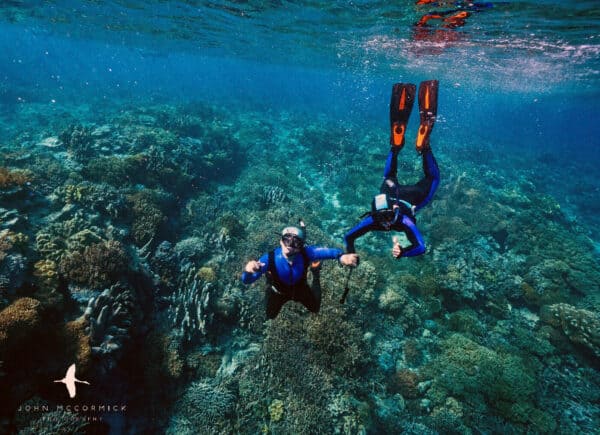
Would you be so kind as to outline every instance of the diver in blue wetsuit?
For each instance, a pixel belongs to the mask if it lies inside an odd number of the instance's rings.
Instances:
[[[380,189],[380,194],[373,199],[371,212],[365,215],[364,219],[347,233],[344,238],[347,252],[355,253],[355,240],[370,231],[393,231],[404,232],[410,242],[409,246],[401,247],[396,237],[393,238],[392,254],[395,258],[416,256],[425,253],[425,244],[423,238],[416,225],[415,213],[430,202],[439,184],[440,175],[436,161],[431,150],[429,138],[434,124],[437,111],[437,101],[438,81],[433,80],[422,82],[419,87],[420,126],[418,131],[416,147],[423,160],[424,178],[414,185],[400,185],[397,178],[397,157],[404,144],[404,135],[415,97],[416,85],[399,83],[394,85],[390,104],[391,148],[387,158],[384,173],[384,180]]]
[[[319,312],[321,301],[320,272],[320,260],[337,259],[343,265],[355,267],[358,263],[358,256],[353,253],[345,254],[340,249],[311,246],[305,246],[306,232],[304,224],[300,221],[300,226],[290,226],[283,229],[279,247],[263,255],[257,260],[252,260],[247,263],[242,274],[241,279],[244,284],[251,284],[266,273],[267,283],[265,291],[266,314],[268,319],[272,319],[276,317],[285,303],[291,300],[301,303],[311,312],[315,313]],[[307,276],[309,268],[313,274],[312,286],[308,285]]]

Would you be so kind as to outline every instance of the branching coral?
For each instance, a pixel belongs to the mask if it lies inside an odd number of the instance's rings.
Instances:
[[[361,369],[368,355],[362,332],[350,320],[339,306],[332,307],[329,300],[317,316],[307,315],[303,308],[292,304],[286,305],[275,322],[268,324],[266,337],[261,351],[236,374],[240,387],[240,423],[248,426],[245,433],[254,433],[262,429],[256,424],[263,418],[270,422],[270,431],[286,433],[333,433],[335,427],[359,428],[362,424],[367,425],[368,416],[362,415],[355,409],[337,412],[335,406],[330,407],[332,399],[336,395],[335,382],[341,382],[349,386],[351,382],[342,381],[341,377],[356,374]],[[272,421],[269,406],[275,399],[283,401],[285,411],[280,421]],[[348,392],[352,395],[352,389],[348,388]]]
[[[76,362],[78,371],[83,372],[87,370],[90,366],[92,353],[89,332],[86,332],[87,324],[83,318],[81,318],[68,322],[63,326],[62,335],[64,342],[65,354],[70,356],[71,360]]]
[[[82,170],[82,175],[88,180],[107,183],[116,187],[121,187],[124,185],[135,184],[143,181],[145,158],[143,155],[133,155],[121,158],[115,156],[95,158],[89,161]]]
[[[64,255],[59,264],[59,270],[66,278],[74,282],[96,288],[101,288],[105,286],[110,285],[119,280],[127,270],[129,263],[129,258],[122,244],[116,241],[95,243],[86,247],[81,251],[75,252],[69,255]]]
[[[392,378],[390,385],[393,392],[399,392],[404,397],[408,399],[414,399],[418,397],[420,393],[417,387],[419,382],[419,377],[418,373],[412,370],[406,369],[399,369]]]
[[[226,433],[231,431],[231,423],[229,418],[234,410],[235,402],[235,396],[231,390],[226,386],[207,379],[191,383],[183,396],[178,402],[176,406],[178,412],[171,421],[171,425],[167,431],[168,434],[179,434],[190,428],[201,428],[208,433]]]
[[[369,404],[365,402],[360,401],[354,397],[347,393],[343,394],[337,394],[330,398],[327,409],[335,421],[333,433],[340,434],[349,434],[366,435],[367,429],[370,425]]]
[[[558,302],[564,300],[567,295],[564,291],[566,286],[564,279],[568,274],[570,268],[565,262],[555,259],[547,259],[531,268],[525,278],[525,281],[522,286],[523,294],[526,300],[537,305]]]

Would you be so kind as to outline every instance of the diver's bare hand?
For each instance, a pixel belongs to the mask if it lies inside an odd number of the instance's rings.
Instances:
[[[393,244],[392,255],[396,258],[400,258],[400,257],[402,254],[402,249],[396,236],[394,236],[393,239]]]
[[[347,254],[343,254],[340,258],[339,260],[342,265],[348,266],[355,267],[358,265],[359,259],[358,255],[354,253],[349,253]]]
[[[265,264],[255,260],[250,260],[246,265],[244,269],[246,273],[255,273],[259,271]]]

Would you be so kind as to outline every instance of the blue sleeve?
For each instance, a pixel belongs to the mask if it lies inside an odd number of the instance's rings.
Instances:
[[[264,263],[260,270],[254,273],[250,273],[243,271],[241,276],[241,280],[243,284],[250,284],[256,281],[267,271],[269,266],[268,263],[268,253],[260,257],[259,262]]]
[[[377,226],[374,221],[373,216],[369,215],[360,222],[353,228],[344,236],[344,241],[346,249],[346,252],[353,253],[355,252],[354,241],[361,236],[372,230],[374,230]]]
[[[339,259],[343,253],[342,249],[333,248],[329,248],[312,246],[308,246],[304,249],[310,261],[332,259]]]
[[[404,249],[402,251],[401,257],[409,257],[416,256],[420,255],[424,253],[426,249],[425,244],[423,238],[421,234],[416,226],[415,222],[407,216],[405,214],[402,219],[402,231],[404,231],[411,244],[411,245]]]

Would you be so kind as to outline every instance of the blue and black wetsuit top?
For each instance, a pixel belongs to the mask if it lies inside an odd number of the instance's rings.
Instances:
[[[306,285],[307,270],[311,262],[316,261],[330,259],[338,259],[344,254],[342,250],[335,248],[328,248],[312,246],[305,246],[302,251],[290,258],[286,259],[282,253],[281,247],[262,255],[258,261],[263,264],[260,270],[254,273],[243,271],[241,279],[244,284],[250,284],[258,280],[263,274],[267,274],[267,278],[270,284],[276,287],[279,292],[286,294],[293,294],[296,287]]]

